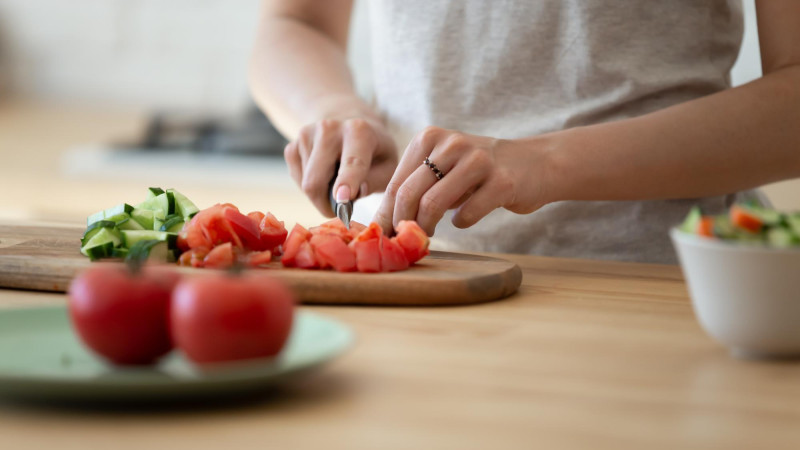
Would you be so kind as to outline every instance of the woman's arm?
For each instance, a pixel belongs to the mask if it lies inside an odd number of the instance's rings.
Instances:
[[[375,220],[388,230],[402,219],[415,219],[430,234],[447,209],[458,208],[452,222],[459,227],[471,226],[494,209],[502,207],[518,213],[530,213],[547,203],[563,200],[638,200],[668,198],[692,198],[725,194],[788,178],[800,177],[800,0],[758,0],[757,9],[764,76],[748,84],[639,117],[611,123],[576,128],[518,140],[502,140],[464,134],[457,131],[428,128],[416,136],[409,146],[388,186]],[[447,175],[439,181],[421,161],[428,156]]]
[[[748,84],[636,118],[613,123],[580,128],[542,137],[543,146],[551,147],[552,200],[572,200],[686,198],[724,194],[784,179],[800,177],[800,2],[793,0],[759,0],[757,4],[758,23],[764,76]]]
[[[384,188],[397,163],[397,153],[395,145],[377,114],[356,93],[346,59],[346,47],[352,0],[264,0],[262,13],[249,75],[251,89],[256,102],[282,133],[292,140],[285,150],[285,157],[292,177],[324,215],[332,215],[327,190],[337,161],[342,161],[334,189],[338,200],[344,201]]]

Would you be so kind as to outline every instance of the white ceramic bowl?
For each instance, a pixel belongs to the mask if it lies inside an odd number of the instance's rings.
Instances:
[[[781,249],[758,245],[716,240],[686,233],[674,228],[671,232],[672,241],[677,250],[696,316],[706,332],[729,349],[734,356],[749,358],[787,358],[800,357],[800,249]]]

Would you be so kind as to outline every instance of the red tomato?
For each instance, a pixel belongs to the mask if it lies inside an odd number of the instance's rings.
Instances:
[[[354,221],[350,221],[350,227],[349,232],[354,240],[355,236],[356,237],[363,231],[367,228],[367,226],[358,222]]]
[[[403,249],[396,242],[395,238],[388,239],[390,238],[383,237],[380,242],[381,244],[380,250],[381,264],[381,270],[389,272],[404,270],[409,267],[409,263],[405,256]]]
[[[714,217],[710,216],[703,216],[697,226],[696,234],[708,237],[714,237]]]
[[[258,252],[251,252],[246,255],[246,264],[252,267],[257,267],[262,265],[266,265],[270,263],[272,259],[272,252],[268,250]]]
[[[295,262],[295,266],[300,268],[309,269],[314,269],[319,268],[318,260],[315,255],[312,247],[308,241],[304,241],[299,244],[299,248],[296,255]]]
[[[80,274],[71,282],[68,293],[68,306],[73,325],[84,344],[92,350],[117,365],[140,365],[152,363],[170,351],[172,347],[169,330],[169,313],[170,293],[181,277],[178,273],[165,267],[143,267],[140,273],[133,275],[123,264],[95,264]]]
[[[332,235],[338,237],[346,243],[348,243],[353,239],[352,235],[341,220],[337,218],[335,218],[324,223],[317,227],[310,228],[309,231],[315,235],[321,234],[328,235]]]
[[[429,254],[428,245],[429,247],[429,239],[427,235],[415,221],[400,221],[396,228],[397,234],[395,238],[397,243],[402,248],[409,263],[412,264]]]
[[[184,280],[175,288],[172,298],[171,329],[176,347],[182,350],[190,360],[200,364],[214,363],[246,359],[272,357],[281,351],[291,331],[294,309],[293,295],[283,283],[268,276],[232,276],[225,274],[214,274]]]
[[[198,268],[203,267],[204,259],[209,252],[209,249],[205,247],[197,247],[199,248],[194,248],[182,253],[178,260],[178,264],[182,266],[188,266]]]
[[[243,245],[246,248],[259,251],[268,249],[262,246],[259,227],[249,217],[242,214],[234,207],[227,207],[223,209],[223,218],[227,220],[235,234],[240,238]]]
[[[761,231],[763,224],[762,220],[756,214],[739,205],[735,204],[730,207],[730,219],[733,224],[750,232],[756,233]]]
[[[384,239],[382,229],[378,224],[373,222],[359,234],[355,238],[350,244],[355,252],[357,268],[359,272],[381,272],[380,241]]]
[[[203,267],[217,269],[224,269],[232,267],[236,258],[232,244],[229,241],[228,243],[222,244],[215,247],[206,255],[203,261]]]
[[[281,259],[283,265],[287,267],[292,267],[296,265],[296,259],[301,243],[308,241],[311,237],[311,233],[299,224],[296,224],[286,240],[283,247],[283,255]]]
[[[336,236],[321,234],[310,237],[310,243],[314,251],[314,254],[321,268],[332,267],[336,270],[342,272],[356,271],[356,258],[353,251],[343,240]]]
[[[267,212],[260,223],[260,235],[262,244],[265,249],[273,250],[282,245],[286,239],[288,233],[283,222],[277,220],[275,216],[268,212]]]

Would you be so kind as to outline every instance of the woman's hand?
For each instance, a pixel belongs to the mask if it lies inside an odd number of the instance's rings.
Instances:
[[[496,208],[502,207],[517,213],[531,213],[547,202],[544,195],[546,183],[545,146],[537,144],[535,138],[516,141],[471,135],[430,126],[417,135],[410,143],[395,173],[387,187],[386,194],[374,218],[388,233],[401,220],[414,219],[431,236],[447,209],[457,209],[452,221],[456,227],[465,228],[473,225]],[[427,157],[444,175],[440,180],[431,168],[423,163]]]
[[[345,202],[385,188],[397,164],[398,158],[395,143],[382,123],[374,119],[352,118],[344,120],[327,119],[304,126],[296,139],[287,145],[284,152],[291,176],[302,189],[320,212],[329,217],[334,215],[329,201],[328,192],[329,183],[333,177],[336,163],[341,161],[333,192],[337,201]]]

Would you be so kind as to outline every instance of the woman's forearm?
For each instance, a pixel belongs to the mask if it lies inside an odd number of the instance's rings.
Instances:
[[[531,145],[544,146],[548,155],[548,201],[567,200],[634,200],[668,198],[691,198],[724,194],[784,179],[800,177],[800,65],[781,69],[749,84],[674,106],[639,117],[612,123],[576,128],[530,139]]]
[[[250,66],[249,79],[254,99],[282,133],[290,139],[294,139],[302,126],[325,118],[363,117],[373,115],[371,108],[357,96],[346,60],[346,51],[342,43],[300,20],[286,16],[267,14],[262,20]]]

